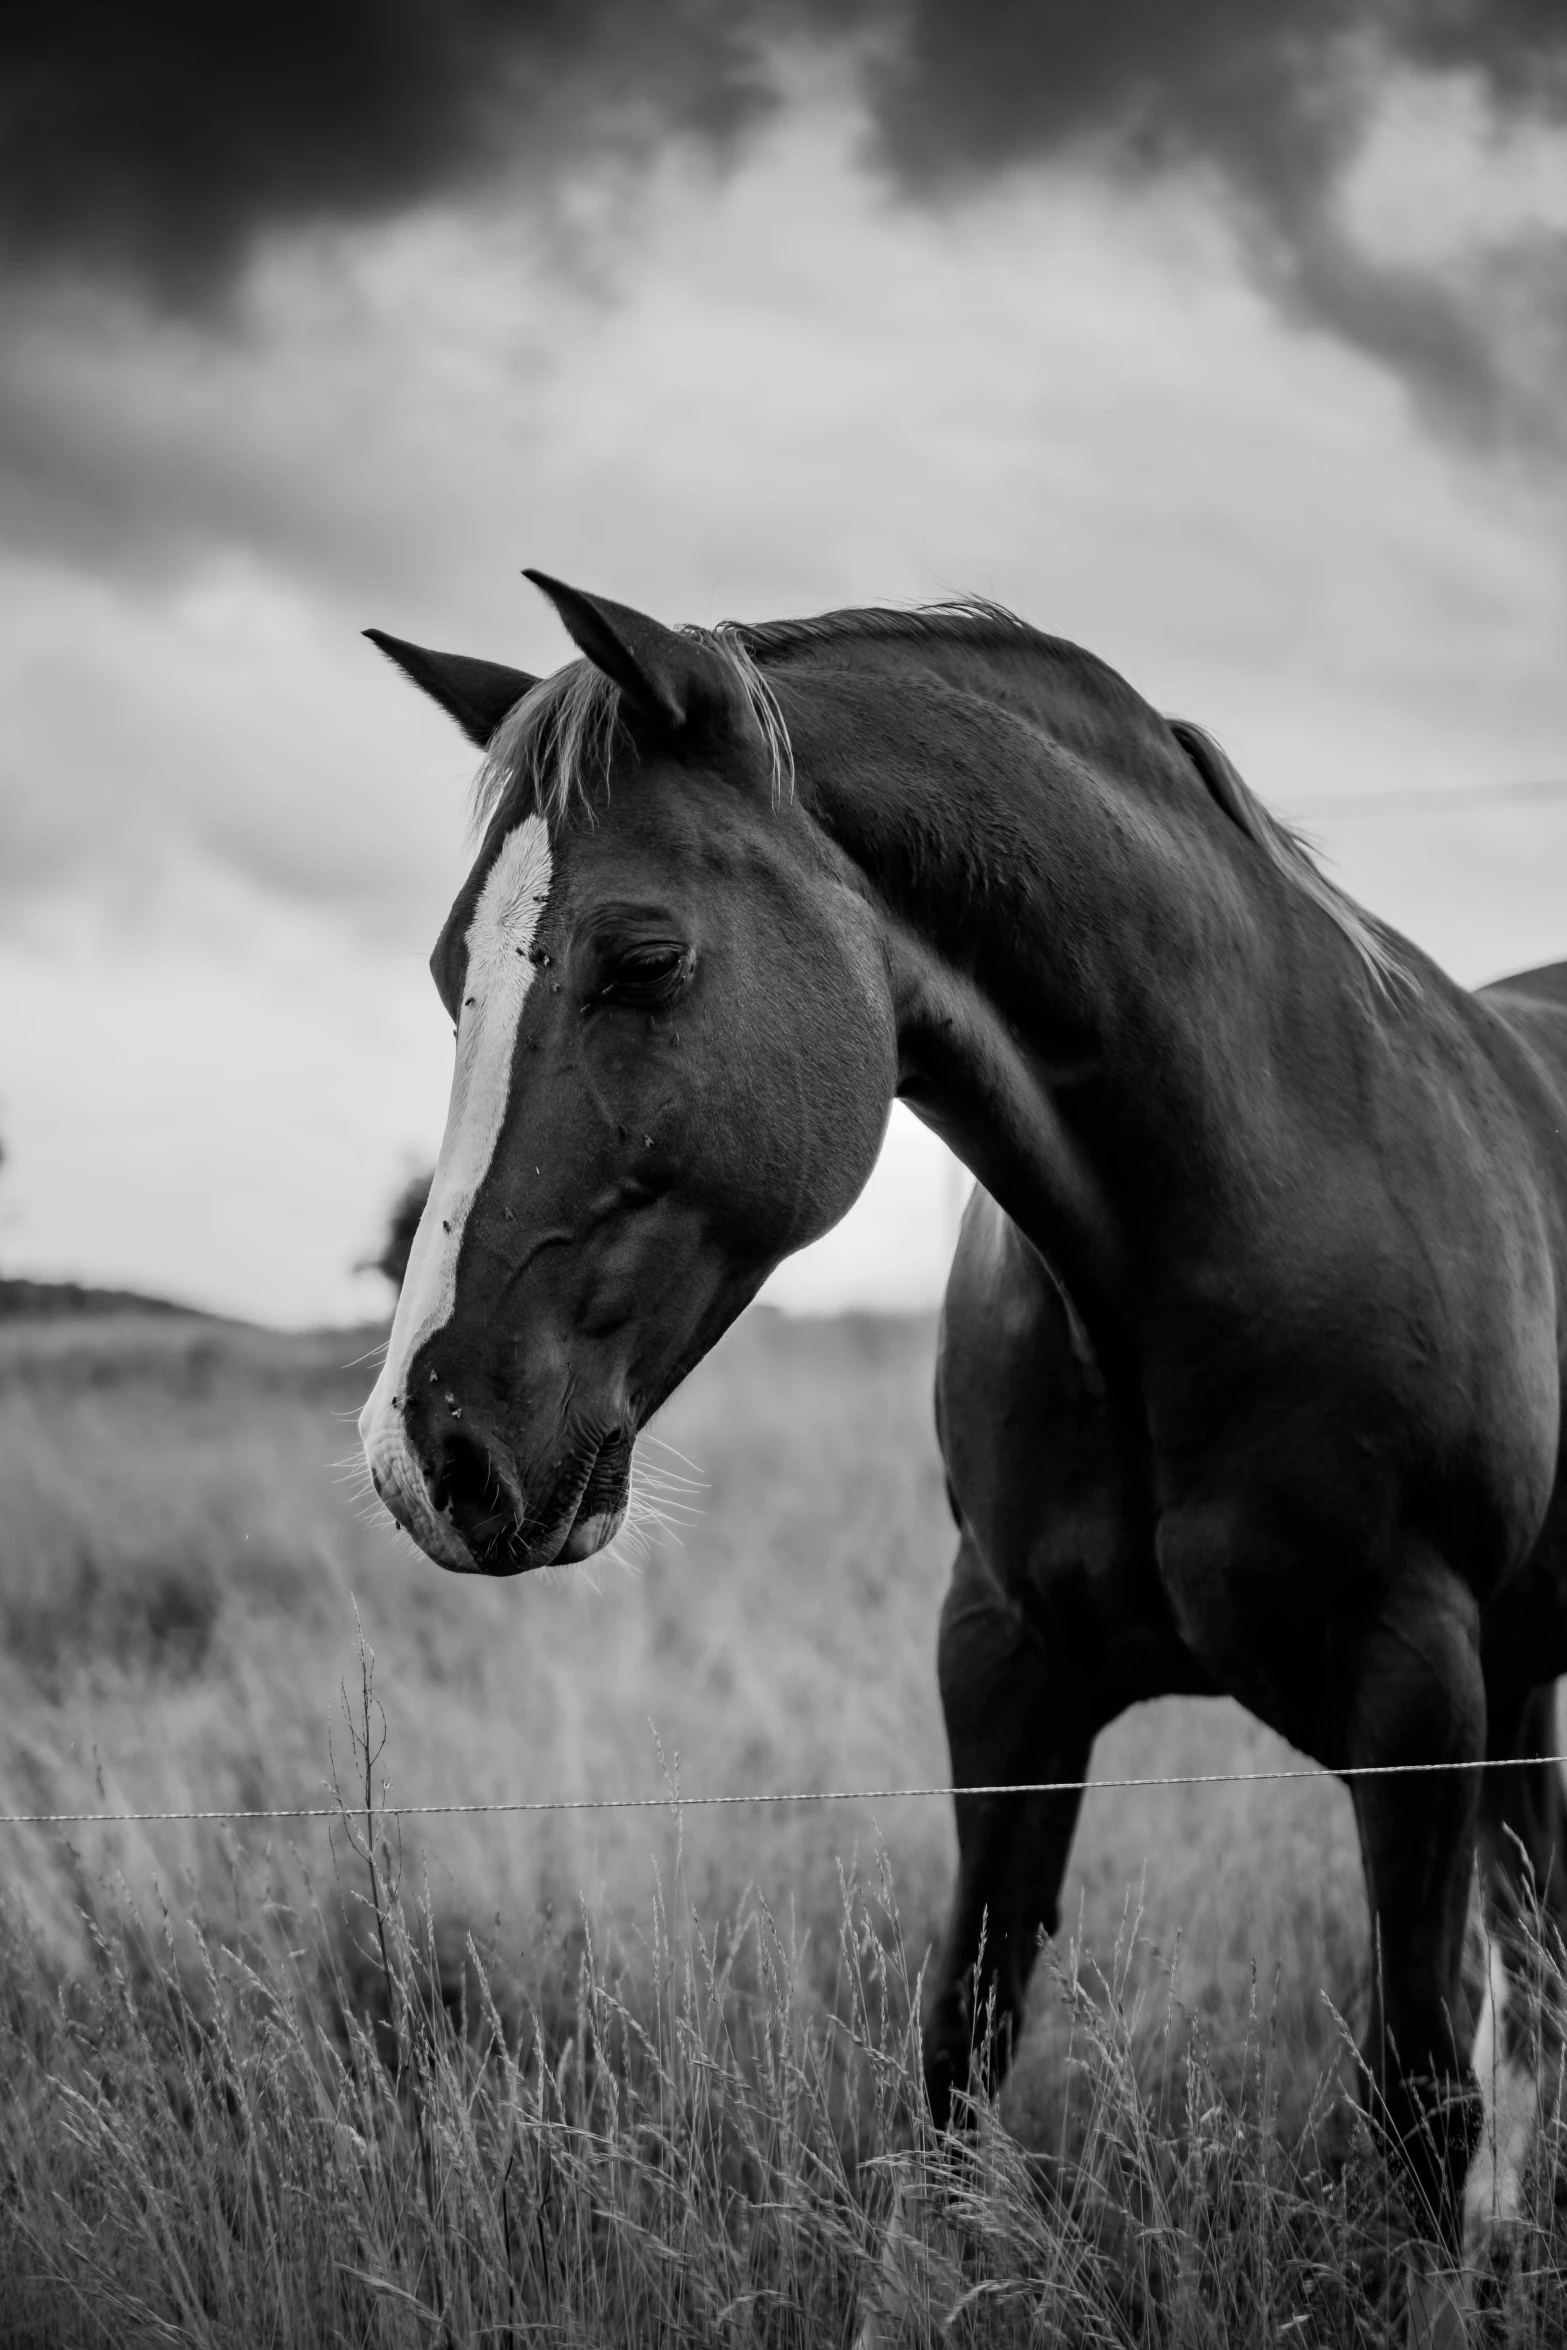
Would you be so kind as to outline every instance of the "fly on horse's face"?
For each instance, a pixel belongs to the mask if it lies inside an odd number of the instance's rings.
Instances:
[[[754,696],[722,646],[541,580],[598,675],[576,671],[537,690],[533,710],[564,707],[563,684],[597,693],[610,755],[577,780],[523,759],[502,786],[480,852],[434,949],[432,975],[456,1029],[456,1069],[442,1150],[410,1261],[382,1374],[359,1425],[380,1498],[435,1561],[456,1570],[505,1574],[590,1555],[614,1538],[626,1513],[633,1441],[644,1422],[753,1295],[771,1268],[842,1215],[873,1166],[897,1079],[893,1021],[867,909],[852,888],[823,887],[822,846],[776,783]],[[481,742],[534,681],[518,674],[377,640]],[[566,728],[532,726],[525,702],[498,740],[562,746]]]

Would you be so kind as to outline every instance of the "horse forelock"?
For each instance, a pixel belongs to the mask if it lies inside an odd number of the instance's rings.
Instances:
[[[513,707],[492,739],[472,790],[471,822],[481,832],[504,805],[518,817],[532,808],[554,832],[579,802],[591,816],[593,792],[605,787],[615,752],[626,732],[620,687],[590,661],[579,658],[542,680]],[[679,632],[701,642],[723,662],[758,728],[767,761],[774,804],[793,791],[793,751],[776,695],[738,627],[726,623],[710,630],[690,624]]]

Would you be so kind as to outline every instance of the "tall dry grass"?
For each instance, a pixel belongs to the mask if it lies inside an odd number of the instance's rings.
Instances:
[[[357,1501],[352,1420],[374,1367],[343,1368],[375,1334],[292,1339],[217,1325],[114,1322],[0,1327],[0,1809],[259,1807],[318,1799],[327,1770],[326,1738],[359,1616],[377,1653],[402,1801],[480,1801],[661,1791],[660,1743],[688,1792],[942,1783],[948,1770],[933,1668],[935,1620],[954,1544],[931,1427],[932,1325],[891,1319],[802,1324],[754,1313],[701,1366],[662,1416],[652,1458],[703,1481],[677,1540],[655,1540],[638,1563],[504,1585],[442,1575]],[[1280,1986],[1281,2026],[1308,2070],[1329,2057],[1333,2033],[1318,1990],[1352,2006],[1363,1966],[1364,1910],[1348,1803],[1324,1786],[1090,1796],[1065,1890],[1064,1917],[1096,1948],[1114,1943],[1129,1885],[1143,1888],[1139,1961],[1153,1981],[1181,1939],[1193,2000],[1217,2042],[1241,2035],[1255,1967]],[[882,1838],[913,1948],[937,1930],[953,1858],[947,1806],[927,1803],[689,1815],[685,1865],[697,1906],[717,1913],[750,1883],[803,1935],[819,1926],[830,1970],[840,1862],[861,1866]],[[408,1825],[410,1862],[443,1919],[495,1925],[514,1943],[670,1858],[666,1826],[613,1814]],[[2,1866],[52,1947],[79,1953],[78,1879],[106,1875],[215,1910],[228,1887],[232,1838],[174,1824],[60,1838],[10,1829]],[[1140,1709],[1100,1741],[1095,1766],[1106,1775],[1258,1766],[1285,1752],[1232,1707],[1175,1702]],[[1057,2024],[1042,2019],[1008,2107],[1019,2127],[1049,2131]],[[320,1864],[314,1830],[243,1840],[294,1885],[288,1847]]]
[[[928,1323],[792,1324],[753,1314],[686,1385],[660,1425],[674,1472],[703,1479],[680,1539],[589,1577],[498,1586],[441,1576],[357,1504],[340,1459],[371,1371],[344,1365],[369,1342],[137,1321],[0,1330],[0,1804],[6,1809],[255,1807],[345,1795],[337,1827],[241,1833],[186,1823],[70,1831],[7,1829],[0,2341],[832,2342],[881,2298],[895,2340],[1374,2341],[1396,2322],[1398,2211],[1369,2141],[1345,2108],[1342,2028],[1363,1997],[1365,1922],[1347,1803],[1326,1785],[1090,1795],[1025,2043],[1002,2103],[961,2144],[933,2139],[920,2112],[912,1987],[938,1923],[952,1859],[946,1806],[913,1804],[428,1821],[366,1821],[354,1604],[372,1644],[390,1742],[379,1764],[404,1802],[657,1792],[675,1769],[686,1792],[938,1782],[946,1775],[931,1648],[952,1542],[930,1430]],[[1282,1751],[1231,1707],[1174,1703],[1139,1709],[1095,1751],[1102,1775],[1266,1765]],[[1553,2136],[1488,2322],[1510,2341],[1554,2339]]]
[[[1079,2110],[1056,2146],[1029,2152],[982,2100],[959,2135],[935,2135],[920,2099],[916,1983],[887,1873],[841,1884],[834,1983],[824,1999],[799,1948],[755,1894],[708,1921],[690,1903],[681,1850],[644,1897],[645,1935],[629,1944],[588,1915],[568,1974],[526,1985],[473,1935],[445,1948],[427,1900],[407,1897],[396,1819],[381,1807],[382,1726],[368,1657],[345,1724],[331,1899],[303,1916],[249,1882],[227,1933],[195,1920],[186,1941],[122,1903],[95,1918],[86,1973],[54,1980],[35,1945],[8,1937],[0,2060],[0,2343],[21,2345],[290,2344],[811,2345],[874,2338],[900,2344],[1355,2345],[1402,2340],[1408,2214],[1364,2122],[1347,2137],[1326,2087],[1300,2127],[1281,2128],[1277,2038],[1260,2003],[1221,2069],[1168,1990],[1149,2036],[1134,1983],[1135,1919],[1098,1975],[1078,1943],[1052,1954],[1047,1995],[1064,2017]],[[1477,2279],[1476,2338],[1542,2346],[1563,2340],[1567,2308],[1556,2205],[1567,2185],[1562,2129],[1543,2131],[1523,2210]]]

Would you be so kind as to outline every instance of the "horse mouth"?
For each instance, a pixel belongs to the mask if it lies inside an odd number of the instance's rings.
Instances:
[[[590,1557],[614,1539],[625,1519],[629,1496],[630,1470],[633,1438],[624,1431],[617,1431],[598,1445],[591,1458],[555,1558],[558,1563],[573,1563]]]
[[[430,1496],[437,1516],[459,1536],[479,1573],[508,1577],[554,1564],[574,1563],[595,1554],[614,1538],[625,1518],[628,1500],[632,1437],[619,1430],[583,1449],[562,1466],[537,1506],[519,1508],[520,1496],[497,1477],[494,1461],[481,1443],[465,1438],[448,1442],[439,1479]]]

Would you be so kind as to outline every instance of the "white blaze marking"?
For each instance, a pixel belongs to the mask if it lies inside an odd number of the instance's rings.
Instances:
[[[455,1306],[457,1264],[466,1221],[486,1177],[504,1121],[519,1025],[535,969],[528,955],[551,884],[552,864],[547,827],[534,813],[507,835],[487,874],[466,936],[467,958],[453,1082],[444,1135],[428,1201],[413,1243],[382,1372],[358,1422],[366,1460],[383,1496],[437,1563],[472,1567],[473,1559],[448,1518],[437,1514],[407,1439],[399,1406],[406,1401],[407,1372],[416,1355],[448,1323]]]

